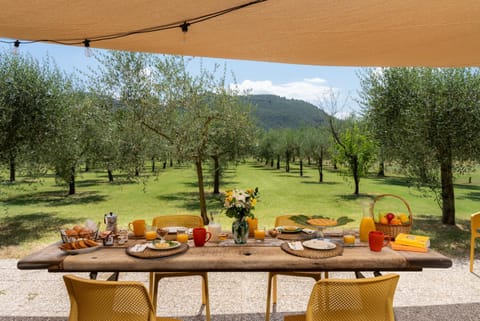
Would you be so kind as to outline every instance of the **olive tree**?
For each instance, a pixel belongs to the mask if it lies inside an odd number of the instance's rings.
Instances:
[[[361,102],[370,127],[385,154],[401,163],[404,172],[421,186],[425,186],[435,191],[442,211],[442,223],[455,225],[454,174],[464,167],[465,162],[478,159],[480,148],[480,141],[478,137],[480,130],[480,75],[478,69],[454,68],[445,69],[437,68],[386,68],[379,70],[369,70],[361,76]]]

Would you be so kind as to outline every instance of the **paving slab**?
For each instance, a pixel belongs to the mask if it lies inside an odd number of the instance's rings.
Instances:
[[[469,273],[467,260],[454,260],[452,268],[446,269],[426,269],[422,272],[400,272],[400,279],[395,296],[394,304],[397,320],[433,320],[437,321],[448,320],[480,320],[480,262],[475,262],[475,273]],[[17,270],[16,265],[17,261],[12,259],[0,260],[0,321],[54,321],[67,320],[69,304],[61,273],[51,273],[41,270]],[[263,320],[265,311],[267,273],[209,273],[209,286],[212,321],[249,320]],[[204,310],[201,305],[201,277],[165,278],[160,282],[157,314],[161,316],[173,316],[188,321],[204,320]],[[285,314],[301,313],[305,309],[314,281],[308,278],[280,276],[278,286],[278,304],[271,321],[283,320]],[[121,273],[119,277],[123,280],[135,280],[148,284],[148,273]],[[330,278],[354,278],[353,273],[330,273]],[[110,275],[99,273],[99,279],[105,279]],[[87,273],[75,273],[80,276],[89,277]],[[368,277],[373,275],[364,273]]]

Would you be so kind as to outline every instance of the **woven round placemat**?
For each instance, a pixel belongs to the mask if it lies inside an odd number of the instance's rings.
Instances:
[[[135,257],[147,259],[154,258],[158,258],[171,256],[185,252],[189,249],[189,247],[186,243],[182,243],[179,247],[174,249],[168,250],[155,250],[148,248],[147,248],[142,252],[135,252],[129,251],[134,247],[130,247],[126,249],[126,253],[130,255]]]
[[[326,258],[331,257],[338,256],[343,254],[343,246],[337,243],[334,244],[336,244],[336,248],[329,250],[319,250],[309,249],[305,247],[304,246],[304,250],[292,250],[289,246],[287,242],[286,242],[281,245],[282,249],[286,252],[293,255],[301,257],[317,259],[318,258]]]
[[[315,234],[309,234],[304,232],[300,232],[298,233],[282,233],[277,236],[278,239],[285,240],[296,240],[300,241],[303,240],[307,240],[315,238]]]

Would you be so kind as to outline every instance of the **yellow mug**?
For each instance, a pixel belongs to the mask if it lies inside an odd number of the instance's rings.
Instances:
[[[130,230],[133,231],[134,235],[137,236],[144,236],[145,234],[146,228],[146,224],[145,220],[135,220],[131,222],[128,224]]]

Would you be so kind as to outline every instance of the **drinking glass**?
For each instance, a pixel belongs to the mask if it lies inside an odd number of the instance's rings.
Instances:
[[[146,228],[145,233],[145,237],[147,241],[151,241],[155,239],[156,239],[157,236],[156,227],[150,226]]]
[[[254,236],[255,240],[260,241],[264,241],[265,237],[265,228],[261,229],[255,229],[254,232]]]
[[[178,228],[177,231],[177,241],[181,243],[186,243],[188,242],[188,238],[187,229],[185,228]]]
[[[128,242],[128,230],[126,229],[120,228],[117,237],[117,241],[119,245],[122,245]]]
[[[169,235],[168,234],[168,230],[164,228],[157,228],[157,231],[156,232],[159,237],[162,241],[165,241],[165,236]]]

